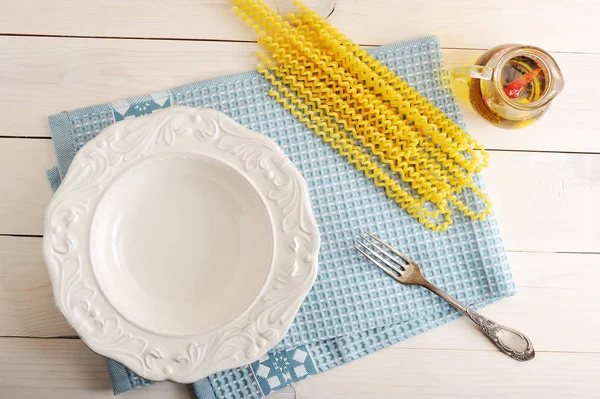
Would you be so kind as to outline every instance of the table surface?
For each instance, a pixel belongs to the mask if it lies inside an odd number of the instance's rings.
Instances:
[[[600,132],[594,120],[600,100],[600,1],[596,0],[507,0],[495,2],[476,0],[312,0],[306,2],[356,42],[365,45],[387,44],[431,34],[439,35],[448,66],[468,65],[485,49],[501,43],[514,42],[536,45],[551,51],[565,74],[566,88],[543,119],[524,131],[499,130],[477,117],[467,103],[460,104],[470,131],[491,153],[489,168],[484,173],[519,293],[483,310],[486,316],[527,333],[536,345],[537,359],[520,364],[499,353],[466,319],[460,319],[354,362],[296,384],[298,398],[459,398],[472,397],[509,398],[551,398],[600,397]],[[57,112],[159,90],[189,82],[253,69],[256,64],[254,36],[231,12],[228,0],[105,0],[101,2],[73,0],[0,0],[0,398],[110,398],[112,394],[103,359],[88,350],[54,307],[50,282],[41,255],[43,213],[51,194],[43,172],[55,163],[46,117]],[[162,383],[125,394],[125,398],[192,398],[190,387],[169,383]],[[293,398],[289,387],[274,394],[272,398]],[[283,13],[289,6],[288,0],[273,0]]]

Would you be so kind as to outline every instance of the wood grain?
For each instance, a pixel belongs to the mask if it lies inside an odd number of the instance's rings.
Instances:
[[[255,52],[259,49],[256,44],[237,43],[125,40],[108,40],[18,37],[0,37],[0,79],[3,83],[0,87],[1,98],[7,99],[0,109],[0,136],[23,136],[50,137],[47,116],[63,111],[101,103],[114,101],[127,97],[166,89],[194,81],[252,70],[256,64]]]
[[[256,64],[257,44],[233,43],[53,38],[25,37],[0,37],[0,82],[0,97],[7,99],[0,109],[0,136],[35,137],[49,137],[47,116],[58,112],[121,99],[127,97],[165,89],[195,81],[252,70]],[[593,123],[578,123],[589,119],[600,99],[600,55],[555,53],[567,81],[566,89],[557,97],[550,110],[541,120],[526,130],[508,131],[494,127],[476,115],[468,103],[465,84],[458,83],[454,86],[470,132],[489,149],[503,149],[587,152],[600,152],[600,142],[597,138],[597,129]],[[444,54],[449,69],[474,62],[481,51],[445,49]]]
[[[596,39],[600,33],[596,18],[600,11],[600,3],[596,1],[573,0],[566,5],[562,0],[534,0],[530,1],[506,0],[499,2],[475,0],[449,0],[442,2],[435,0],[336,0],[306,0],[305,4],[312,7],[325,17],[335,8],[329,19],[332,24],[359,44],[383,44],[433,34],[439,35],[444,46],[456,48],[488,48],[499,44],[512,42],[532,44],[554,51],[575,52],[600,52],[600,44]],[[168,2],[157,0],[104,0],[101,4],[91,1],[65,0],[22,0],[18,2],[0,1],[0,33],[120,37],[231,40],[255,40],[255,34],[244,26],[231,10],[232,0],[172,0]],[[278,4],[286,9],[292,0],[271,0],[270,4]]]
[[[509,259],[519,293],[515,296],[508,298],[486,308],[484,314],[494,320],[526,332],[536,344],[536,349],[569,352],[600,352],[600,320],[594,317],[582,318],[579,313],[572,313],[569,309],[577,309],[590,315],[600,314],[600,294],[596,288],[597,281],[600,281],[599,255],[510,253]],[[54,306],[51,286],[41,254],[41,238],[0,237],[0,336],[18,336],[41,337],[74,336],[74,332]],[[397,345],[401,348],[429,349],[496,350],[485,337],[466,319],[461,319]],[[578,331],[577,340],[572,339],[572,330]],[[566,264],[570,271],[565,273]]]
[[[539,352],[535,361],[518,364],[500,353],[484,351],[428,350],[389,348],[295,384],[299,398],[399,398],[453,398],[480,397],[504,399],[509,397],[528,399],[533,397],[554,398],[596,398],[600,385],[596,370],[600,367],[600,354]],[[89,351],[80,340],[4,338],[0,340],[0,396],[10,398],[107,398],[112,394],[103,359]],[[192,398],[189,386],[162,382],[126,394],[128,398]],[[288,388],[268,397],[275,399],[292,398],[294,393]]]
[[[535,360],[527,363],[515,364],[513,360],[497,352],[444,350],[400,350],[388,349],[375,353],[357,361],[297,383],[298,398],[325,399],[370,398],[386,399],[405,398],[454,398],[458,399],[471,398],[521,399],[542,398],[597,398],[600,387],[597,371],[600,366],[600,354],[568,354],[549,352],[538,352]]]
[[[485,308],[482,312],[486,317],[524,332],[531,338],[535,345],[536,350],[563,352],[589,352],[600,353],[600,318],[581,315],[594,315],[600,303],[600,293],[596,288],[596,281],[594,276],[598,276],[600,255],[533,253],[508,252],[508,256],[515,283],[518,291],[516,295],[502,300]],[[394,346],[400,348],[423,349],[486,350],[494,351],[495,347],[465,317],[410,339]]]
[[[51,140],[0,139],[0,234],[41,234],[41,226],[46,205],[51,197],[51,193],[44,171],[48,166],[52,166],[55,160]]]
[[[42,255],[42,238],[33,237],[0,237],[0,336],[47,337],[76,336],[76,335],[55,306],[50,279]]]
[[[104,359],[91,351],[78,339],[68,339],[2,338],[0,342],[0,398],[28,399],[49,398],[73,399],[85,397],[91,399],[114,398]],[[163,382],[128,392],[125,398],[152,399],[157,398],[186,399],[194,397],[190,385]],[[293,398],[293,394],[289,388],[269,397],[276,399]]]
[[[523,152],[493,152],[490,157],[490,166],[484,170],[483,174],[506,247],[511,250],[549,252],[600,252],[600,213],[595,210],[600,200],[600,155]]]

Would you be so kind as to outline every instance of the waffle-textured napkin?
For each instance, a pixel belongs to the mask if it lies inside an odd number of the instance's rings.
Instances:
[[[448,231],[435,233],[423,227],[311,131],[268,96],[269,84],[256,71],[186,85],[166,91],[57,114],[49,118],[58,165],[47,172],[53,190],[58,186],[76,152],[104,128],[123,119],[141,116],[172,105],[182,105],[218,109],[252,130],[263,133],[274,139],[302,173],[307,183],[314,212],[322,238],[317,281],[302,306],[285,338],[262,359],[250,365],[218,373],[195,383],[194,388],[199,398],[260,398],[291,383],[351,361],[456,318],[460,315],[439,298],[421,287],[399,285],[354,251],[351,242],[361,232],[368,229],[403,251],[420,264],[427,278],[468,305],[479,308],[516,292],[494,216],[475,223],[458,212],[453,213],[455,221]],[[464,123],[452,94],[437,38],[428,38],[371,49],[375,56],[463,127]],[[152,383],[141,378],[114,361],[107,360],[115,394]],[[476,209],[480,206],[474,198],[466,196],[465,202]]]

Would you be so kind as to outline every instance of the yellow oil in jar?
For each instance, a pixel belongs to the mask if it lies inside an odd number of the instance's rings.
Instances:
[[[511,120],[497,111],[506,104],[506,108],[510,108],[533,103],[541,99],[547,92],[547,86],[546,70],[536,59],[526,56],[517,56],[510,59],[502,66],[498,83],[497,92],[492,96],[487,96],[482,92],[480,79],[472,78],[469,84],[469,95],[470,101],[475,110],[483,117],[499,127],[510,129],[515,129],[528,126],[543,115],[546,109],[541,109],[537,112],[533,112],[524,117]],[[477,62],[478,65],[485,65],[494,52],[490,51],[482,56]]]

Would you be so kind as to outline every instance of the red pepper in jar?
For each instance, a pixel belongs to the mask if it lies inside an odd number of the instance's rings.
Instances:
[[[520,76],[516,78],[504,87],[504,91],[507,96],[512,99],[515,99],[519,97],[523,89],[541,72],[541,68],[538,68],[530,72]]]

